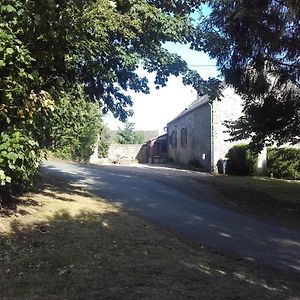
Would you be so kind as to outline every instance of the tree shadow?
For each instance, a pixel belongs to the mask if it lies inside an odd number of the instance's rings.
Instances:
[[[195,184],[191,185],[190,178],[185,179],[179,176],[174,180],[168,180],[166,174],[159,176],[159,182],[165,184],[157,186],[154,191],[152,182],[157,180],[157,176],[150,172],[145,175],[135,168],[123,168],[105,167],[105,172],[99,172],[99,168],[89,167],[72,168],[66,165],[54,167],[50,165],[42,170],[65,181],[73,188],[74,184],[82,186],[95,195],[103,198],[126,211],[150,221],[178,234],[201,242],[226,252],[235,253],[248,259],[260,261],[268,265],[275,266],[283,270],[299,270],[299,232],[282,227],[274,226],[254,220],[245,216],[207,204],[202,199],[210,199],[216,196],[210,189],[197,185],[196,193],[200,195],[199,201],[194,201],[193,196]],[[179,186],[184,193],[179,195],[176,191]],[[63,189],[68,186],[64,182]]]
[[[40,172],[39,175],[38,180],[32,190],[32,192],[44,194],[46,196],[53,196],[54,194],[61,193],[68,195],[76,195],[85,197],[87,196],[91,196],[91,194],[87,192],[83,189],[76,185],[76,182],[79,182],[78,177],[74,178],[74,180],[70,179],[64,179],[60,181],[58,179],[54,178],[51,176],[46,172]],[[72,202],[73,200],[66,197],[54,197],[57,199],[68,202]]]
[[[5,217],[15,215],[17,212],[26,216],[27,212],[25,209],[18,209],[20,206],[25,207],[33,206],[37,206],[39,205],[38,202],[32,199],[28,198],[24,199],[19,197],[11,197],[9,202],[4,203],[0,203],[0,217]]]
[[[35,178],[33,186],[25,193],[19,196],[11,197],[9,201],[4,203],[0,201],[0,217],[7,217],[17,215],[25,215],[30,214],[26,209],[26,207],[31,207],[40,206],[41,204],[37,201],[31,198],[30,196],[32,193],[36,194],[40,194],[51,198],[65,202],[74,202],[72,195],[74,196],[91,197],[91,194],[87,192],[83,189],[78,186],[76,186],[76,182],[78,182],[78,177],[74,178],[70,177],[60,181],[52,176],[51,176],[45,171],[39,173],[37,177]]]
[[[11,223],[12,234],[0,235],[0,298],[5,299],[151,299],[268,299],[286,299],[299,296],[300,292],[297,282],[300,278],[297,274],[288,275],[279,271],[268,270],[258,265],[236,258],[229,258],[200,245],[178,239],[167,233],[159,233],[157,229],[125,214],[117,212],[92,212],[84,210],[74,216],[63,210],[45,220],[25,228],[18,220]]]

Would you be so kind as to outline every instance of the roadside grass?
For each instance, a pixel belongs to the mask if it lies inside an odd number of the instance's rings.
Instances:
[[[34,191],[17,200],[17,204],[13,210],[0,210],[0,299],[233,299],[300,299],[299,274],[281,272],[240,258],[222,254],[211,249],[175,236],[126,213],[103,200],[92,195],[69,182],[63,182],[42,174]]]
[[[300,181],[286,180],[276,179],[265,177],[237,176],[231,176],[218,175],[214,176],[199,178],[198,182],[208,184],[215,188],[218,192],[224,196],[222,200],[229,206],[242,211],[245,211],[255,216],[272,218],[286,225],[291,225],[300,226]]]

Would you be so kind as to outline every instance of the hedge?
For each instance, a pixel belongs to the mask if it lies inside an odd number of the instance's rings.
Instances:
[[[238,145],[236,145],[229,149],[229,150],[226,156],[228,160],[226,167],[226,172],[227,174],[238,175],[254,175],[257,169],[258,155],[250,150],[248,145],[242,144]]]
[[[278,178],[291,179],[295,179],[300,180],[300,149],[292,148],[268,148],[267,155],[267,161],[268,171],[271,176]]]

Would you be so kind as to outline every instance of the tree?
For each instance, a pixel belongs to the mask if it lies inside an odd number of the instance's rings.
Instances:
[[[1,76],[1,103],[5,104],[6,109],[22,109],[26,102],[27,106],[32,104],[28,99],[31,90],[38,95],[40,91],[46,91],[55,101],[59,96],[59,92],[68,90],[79,84],[83,86],[86,95],[90,101],[101,101],[103,112],[111,110],[115,116],[123,120],[132,113],[128,109],[132,104],[130,97],[126,94],[126,90],[131,89],[137,92],[149,93],[146,77],[140,78],[135,72],[140,65],[150,72],[156,72],[155,82],[158,87],[166,85],[169,75],[176,75],[182,74],[185,82],[193,85],[200,90],[204,88],[204,81],[193,71],[189,70],[186,63],[177,55],[168,52],[162,45],[168,41],[186,43],[190,42],[194,31],[194,27],[189,14],[200,7],[200,1],[129,1],[87,0],[83,1],[65,0],[61,1],[55,0],[30,0],[26,1],[16,0],[3,0],[0,8],[2,25],[1,27],[3,40],[0,54],[5,58],[0,62],[1,72],[6,76]]]
[[[135,130],[136,143],[139,144],[143,144],[145,141],[145,136],[144,131],[138,130],[136,132]]]
[[[101,140],[101,146],[104,147],[105,137],[101,135],[104,125],[103,125],[100,113],[99,105],[88,102],[85,100],[83,95],[81,92],[74,100],[73,95],[67,95],[61,98],[53,114],[52,120],[49,124],[49,132],[48,147],[56,153],[60,158],[71,159],[77,161],[88,161],[92,153],[98,138]]]
[[[233,141],[248,138],[252,139],[251,145],[258,150],[262,149],[263,145],[276,142],[280,145],[288,142],[294,144],[299,142],[300,138],[300,41],[300,3],[296,0],[248,0],[220,1],[205,1],[210,5],[211,13],[207,18],[203,18],[193,44],[194,48],[208,52],[211,56],[217,60],[217,64],[227,84],[232,85],[244,101],[244,116],[235,122],[229,124]]]
[[[117,138],[116,139],[117,143],[124,144],[142,144],[144,141],[144,137],[143,132],[134,130],[134,123],[129,123],[131,122],[126,121],[124,125],[124,129],[122,131],[119,127],[119,130],[117,134]]]
[[[129,89],[139,92],[149,93],[147,78],[138,76],[135,72],[140,65],[150,72],[156,72],[155,82],[157,87],[165,86],[169,76],[182,74],[185,84],[192,84],[200,92],[214,91],[218,81],[210,80],[208,85],[193,71],[189,70],[188,66],[179,56],[170,53],[162,46],[166,41],[185,43],[191,42],[195,27],[189,15],[200,7],[201,1],[190,0],[182,1],[117,0],[113,1],[105,0],[1,0],[0,8],[0,131],[8,135],[13,140],[17,131],[38,143],[40,148],[47,143],[46,136],[53,109],[67,93],[74,102],[79,88],[83,90],[84,98],[91,102],[99,102],[104,113],[111,109],[115,117],[124,120],[132,113],[130,109],[132,102],[127,93]],[[11,178],[8,174],[12,174],[14,166],[10,164],[0,170],[1,178],[0,185],[5,186]],[[24,169],[25,174],[35,174],[28,169]],[[34,167],[33,163],[27,165]]]
[[[98,136],[97,145],[98,143],[98,157],[101,158],[105,158],[107,157],[110,143],[111,136],[111,132],[107,126],[103,125]]]

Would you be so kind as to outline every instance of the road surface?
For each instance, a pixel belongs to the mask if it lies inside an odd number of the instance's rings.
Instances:
[[[208,200],[217,197],[222,197],[206,185],[202,185],[194,180],[200,176],[210,176],[209,174],[163,167],[137,166],[94,166],[69,163],[54,160],[50,160],[43,163],[42,171],[74,183],[126,210],[131,211],[149,221],[169,230],[183,235],[187,237],[216,248],[252,260],[285,270],[293,270],[300,273],[300,232],[283,227],[258,221],[243,215],[215,205],[208,204]]]

